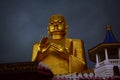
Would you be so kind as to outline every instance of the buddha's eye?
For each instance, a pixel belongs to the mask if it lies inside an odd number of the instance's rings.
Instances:
[[[53,22],[49,23],[52,24],[53,24]]]
[[[60,20],[57,22],[62,23],[62,21]]]

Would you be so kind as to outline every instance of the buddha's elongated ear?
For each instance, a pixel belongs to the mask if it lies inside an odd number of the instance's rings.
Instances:
[[[68,25],[65,26],[65,32],[67,38],[68,36]]]
[[[47,29],[48,33],[47,36],[50,37],[50,31],[48,30],[50,30],[48,25]]]

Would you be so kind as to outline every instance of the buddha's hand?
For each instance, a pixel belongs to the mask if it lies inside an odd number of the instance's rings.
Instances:
[[[43,52],[47,51],[50,46],[50,43],[48,38],[46,37],[44,37],[41,42],[39,48],[39,52],[41,53],[45,53]]]
[[[68,48],[67,48],[64,46],[57,44],[51,42],[50,45],[50,47],[56,51],[57,51],[58,54],[68,61],[69,61],[69,54],[70,56],[69,52]]]

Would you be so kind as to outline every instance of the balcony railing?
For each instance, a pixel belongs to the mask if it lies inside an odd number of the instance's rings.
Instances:
[[[109,64],[120,64],[120,59],[109,59],[108,62],[109,60]]]
[[[107,60],[109,61],[105,60],[101,62],[99,62],[99,67],[102,66],[106,65],[107,64],[116,65],[120,64],[120,59],[109,59]]]

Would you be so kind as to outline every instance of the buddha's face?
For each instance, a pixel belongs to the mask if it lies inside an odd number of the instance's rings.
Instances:
[[[61,35],[65,34],[65,26],[66,26],[64,18],[61,16],[53,16],[52,18],[51,16],[49,23],[49,28],[48,26],[50,34],[52,35],[56,34],[54,35],[58,34],[56,35]]]

